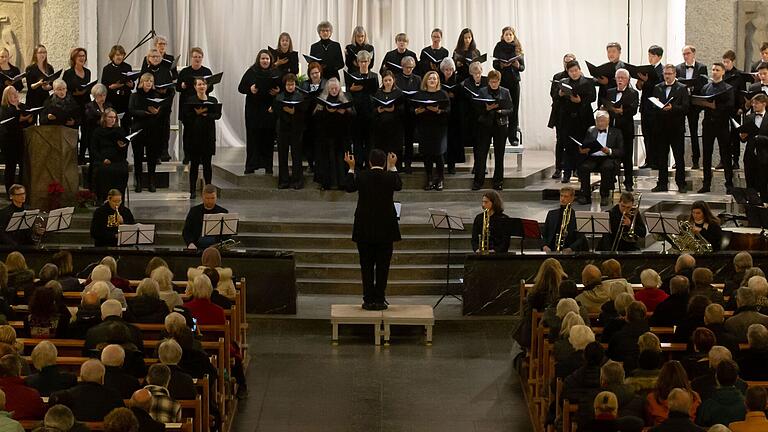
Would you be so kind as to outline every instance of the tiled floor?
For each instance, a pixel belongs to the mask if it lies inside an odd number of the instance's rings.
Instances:
[[[510,321],[438,321],[435,327],[435,344],[429,348],[423,344],[421,331],[407,327],[393,327],[392,345],[388,347],[375,347],[372,343],[372,329],[353,326],[340,327],[341,345],[330,345],[330,321],[324,320],[253,319],[250,325],[250,352],[252,357],[248,374],[250,397],[241,401],[233,430],[250,432],[291,431],[375,432],[382,431],[444,432],[457,431],[532,431],[518,378],[511,367],[512,342],[509,336]]]

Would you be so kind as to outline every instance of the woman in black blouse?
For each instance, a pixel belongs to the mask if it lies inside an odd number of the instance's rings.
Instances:
[[[443,34],[441,28],[434,28],[431,33],[431,45],[422,49],[419,59],[419,74],[422,75],[429,71],[439,71],[440,62],[445,58],[449,56],[448,50],[441,45]]]
[[[120,45],[114,45],[111,49],[109,53],[110,62],[102,68],[101,82],[107,89],[106,101],[110,105],[119,113],[124,113],[128,110],[128,106],[131,92],[135,85],[134,78],[125,75],[133,70],[131,65],[124,62],[126,53],[124,48]],[[127,131],[130,127],[128,121],[130,115],[123,118],[122,125]]]
[[[440,70],[441,86],[448,96],[452,107],[448,120],[446,161],[448,166],[448,174],[456,174],[455,164],[465,162],[464,145],[462,141],[462,131],[463,121],[462,114],[464,110],[459,92],[460,88],[458,84],[454,61],[449,58],[444,58],[440,65]]]
[[[378,86],[378,75],[370,70],[370,66],[372,62],[372,56],[368,51],[362,50],[357,53],[357,62],[359,69],[359,73],[351,74],[354,78],[369,79],[376,80],[376,86],[366,86],[353,82],[347,82],[346,85],[354,104],[356,116],[352,123],[352,136],[354,147],[354,154],[358,161],[361,169],[365,164],[367,167],[368,154],[370,151],[370,132],[373,108],[371,98]]]
[[[13,78],[21,74],[19,68],[9,63],[10,54],[6,48],[0,48],[0,71],[7,77],[3,77],[0,83],[0,91],[4,90],[6,86],[13,86],[17,91],[21,91],[23,88],[23,82],[20,80],[13,82],[6,78]]]
[[[481,90],[489,85],[487,77],[483,76],[483,68],[481,63],[474,62],[469,65],[470,76],[461,83],[462,90],[458,96],[461,100],[461,145],[465,147],[471,147],[475,150],[477,141],[478,129],[477,119],[478,121],[476,106],[472,99],[479,96]]]
[[[207,67],[203,66],[204,51],[198,47],[192,47],[189,54],[190,60],[190,65],[181,70],[178,75],[178,79],[176,83],[176,89],[180,94],[180,100],[183,101],[196,93],[193,85],[195,77],[204,77],[213,75],[212,71]],[[184,153],[183,162],[185,164],[189,163],[188,149],[182,138],[182,148]],[[180,109],[178,114],[179,120],[183,122],[183,113]],[[214,85],[209,85],[207,92],[209,94],[213,91]]]
[[[426,175],[426,181],[424,190],[443,190],[444,168],[444,161],[443,157],[447,149],[447,139],[446,141],[448,117],[451,111],[449,95],[441,89],[440,78],[437,72],[431,71],[423,77],[421,89],[413,99],[413,111],[415,116],[416,130],[416,138],[420,145],[420,152],[423,156]],[[433,181],[432,166],[436,166],[436,176]],[[428,103],[419,101],[435,101]]]
[[[97,84],[91,90],[92,101],[86,104],[84,114],[81,130],[82,135],[81,140],[86,143],[92,143],[91,138],[93,131],[99,127],[102,115],[107,108],[113,107],[107,100],[108,91],[104,84]],[[89,166],[87,176],[85,181],[87,186],[91,183],[94,164],[92,160]]]
[[[43,106],[52,89],[52,82],[46,82],[45,77],[54,74],[54,69],[47,61],[47,50],[45,46],[41,45],[37,45],[33,53],[33,60],[26,69],[27,92],[26,103],[28,108],[34,108]]]
[[[493,52],[493,68],[502,73],[501,82],[501,86],[509,90],[513,105],[513,108],[509,116],[509,120],[508,135],[510,144],[514,146],[519,144],[517,132],[519,121],[520,74],[525,68],[522,45],[516,35],[514,28],[507,26],[502,29],[501,39],[496,45]]]
[[[217,98],[207,95],[207,83],[205,79],[195,77],[194,84],[196,94],[184,100],[184,112],[185,140],[189,149],[190,169],[189,175],[190,187],[190,199],[194,199],[199,167],[202,163],[205,184],[211,184],[212,178],[212,170],[211,161],[216,149],[216,128],[215,121],[221,118],[221,109],[210,112],[206,104],[218,104]]]
[[[129,103],[129,112],[133,119],[132,132],[143,131],[131,140],[134,158],[134,177],[135,191],[140,193],[143,187],[142,182],[143,160],[147,162],[149,181],[147,187],[150,192],[155,192],[155,171],[158,158],[160,154],[160,140],[162,136],[162,111],[170,110],[169,102],[156,103],[149,99],[160,99],[154,88],[154,76],[150,73],[144,73],[140,79],[135,93],[131,95]]]
[[[719,219],[713,214],[708,204],[704,201],[695,201],[692,205],[690,215],[688,221],[691,225],[691,229],[694,234],[699,234],[711,244],[713,251],[720,251],[722,240],[722,232]]]
[[[395,78],[392,70],[387,70],[382,75],[382,86],[373,96],[373,117],[371,139],[373,148],[380,149],[387,153],[395,153],[400,161],[402,157],[404,141],[403,121],[404,111],[404,101],[402,91],[395,86]]]
[[[97,198],[100,202],[106,200],[108,191],[112,189],[118,189],[123,196],[127,185],[128,171],[127,155],[128,143],[125,138],[125,133],[119,124],[117,112],[113,108],[108,108],[103,112],[99,127],[92,133],[92,158],[94,162],[95,180]]]
[[[504,225],[504,220],[509,218],[504,213],[503,201],[499,193],[494,190],[488,190],[483,193],[482,200],[482,210],[488,210],[489,217],[488,248],[488,252],[493,253],[507,253],[510,245],[510,236]],[[472,249],[475,253],[479,253],[480,244],[483,228],[484,212],[477,214],[473,222],[471,242]]]
[[[369,70],[373,66],[375,58],[374,47],[369,43],[366,30],[362,26],[358,26],[353,29],[351,43],[346,46],[344,56],[345,54],[345,64],[349,73],[354,74],[359,72],[359,67],[357,61],[357,56],[360,51],[366,51],[370,53],[371,57],[369,64]]]
[[[456,47],[452,55],[456,65],[456,72],[458,77],[458,81],[461,82],[469,76],[469,64],[480,56],[480,51],[477,49],[472,30],[468,28],[464,28],[461,32],[458,39]]]
[[[16,183],[15,178],[16,168],[18,165],[20,174],[19,177],[23,178],[24,137],[23,129],[35,123],[33,114],[24,114],[25,105],[20,102],[18,93],[14,87],[10,86],[3,91],[0,107],[0,147],[5,158],[5,174],[4,176],[6,191],[9,191],[12,185]]]
[[[66,82],[62,79],[56,79],[53,83],[53,92],[44,103],[40,116],[40,125],[60,125],[72,128],[78,128],[81,120],[84,115],[79,106],[72,96],[68,94]]]
[[[147,53],[145,67],[142,68],[142,74],[146,72],[151,73],[154,78],[155,90],[160,98],[166,99],[168,106],[172,106],[176,90],[175,86],[173,82],[178,78],[176,67],[171,68],[173,56],[169,62],[164,53],[164,47],[166,43],[161,37],[158,37],[156,47],[163,47],[162,51],[158,48],[151,48]],[[171,120],[171,109],[161,111],[160,119],[160,127],[161,135],[159,141],[159,157],[161,161],[169,161],[171,158],[169,152],[169,147]]]
[[[293,46],[292,39],[289,33],[284,32],[279,35],[278,43],[275,50],[271,53],[274,59],[274,67],[279,71],[279,75],[281,78],[290,73],[296,75],[299,73],[299,63],[298,52],[293,50]]]
[[[318,180],[321,186],[321,190],[327,190],[331,188],[338,188],[343,191],[343,184],[345,165],[343,161],[344,155],[350,148],[349,129],[350,117],[355,113],[352,107],[338,108],[333,108],[321,102],[316,106],[315,113],[319,127],[317,163],[316,167]],[[331,103],[346,104],[350,100],[341,90],[341,86],[337,78],[330,78],[318,99]]]
[[[275,140],[275,118],[270,109],[275,97],[280,92],[279,81],[273,69],[273,59],[269,51],[262,49],[258,54],[255,63],[246,70],[238,86],[238,92],[246,95],[245,106],[246,140],[246,151],[245,174],[252,174],[255,170],[264,168],[266,175],[273,175],[273,151]]]
[[[91,81],[91,71],[85,67],[87,60],[87,51],[83,48],[78,47],[71,50],[69,63],[70,68],[64,71],[61,78],[66,82],[68,91],[79,107],[81,118],[84,114],[85,106],[90,100],[89,89],[87,86]],[[88,148],[88,143],[80,139],[80,146],[78,154],[78,164],[84,164],[85,159],[85,154]]]
[[[309,172],[315,172],[314,181],[317,181],[317,174],[315,168],[315,164],[317,159],[318,145],[317,137],[319,130],[315,116],[312,115],[317,105],[316,97],[320,94],[326,85],[326,81],[322,76],[322,66],[316,62],[311,62],[307,68],[307,73],[308,79],[302,82],[299,87],[299,91],[305,95],[305,132],[303,135],[302,149],[304,156],[308,163]]]
[[[302,135],[304,128],[304,98],[301,92],[297,91],[297,77],[293,74],[289,74],[284,77],[284,91],[277,95],[272,109],[276,116],[277,120],[278,166],[278,189],[286,189],[290,187],[297,190],[304,188],[304,181],[302,159]],[[288,160],[289,152],[292,160],[291,172],[288,171]]]

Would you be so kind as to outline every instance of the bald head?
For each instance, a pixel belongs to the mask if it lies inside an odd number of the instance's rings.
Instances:
[[[675,412],[688,414],[690,409],[691,403],[691,396],[687,391],[680,388],[675,388],[670,391],[668,398],[668,404],[670,412],[674,411]]]
[[[689,292],[689,280],[684,276],[674,276],[670,281],[670,293],[674,295],[676,294],[683,295],[687,295]]]
[[[106,300],[101,306],[101,310],[102,320],[112,316],[122,317],[122,307],[121,303],[117,300],[113,299]]]
[[[81,381],[95,383],[99,384],[103,384],[105,369],[102,363],[99,360],[91,359],[83,363],[81,367],[80,372]]]
[[[115,344],[110,344],[105,347],[102,351],[101,356],[101,360],[104,366],[108,366],[121,367],[124,363],[125,356],[125,352],[123,348],[119,345]]]
[[[145,389],[141,389],[134,392],[130,400],[129,406],[135,408],[141,409],[148,412],[150,409],[152,400],[152,396],[149,390]]]
[[[100,302],[100,299],[97,293],[93,290],[91,291],[86,292],[88,293],[83,294],[82,300],[81,302],[83,306],[98,306]]]
[[[601,282],[602,276],[600,269],[594,265],[590,264],[585,266],[582,272],[582,283],[586,286],[593,286]]]
[[[683,254],[678,257],[675,266],[675,273],[679,273],[684,270],[694,268],[696,264],[695,259],[692,255],[688,254]]]

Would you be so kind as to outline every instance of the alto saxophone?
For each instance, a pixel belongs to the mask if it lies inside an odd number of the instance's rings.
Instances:
[[[480,235],[479,242],[479,253],[485,255],[489,253],[489,220],[490,218],[488,209],[483,209],[483,222],[482,231]]]
[[[571,203],[568,203],[564,209],[562,217],[561,226],[556,238],[556,251],[559,252],[563,250],[565,245],[565,240],[568,235],[567,230],[572,214]]]

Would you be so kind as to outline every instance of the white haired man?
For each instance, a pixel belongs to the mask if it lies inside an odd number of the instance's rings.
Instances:
[[[595,114],[595,126],[590,127],[582,141],[583,146],[578,151],[581,161],[578,165],[578,173],[581,186],[578,202],[583,205],[591,203],[590,173],[594,171],[601,173],[600,191],[601,199],[601,205],[608,205],[610,192],[614,187],[614,182],[616,174],[618,161],[622,158],[624,145],[621,131],[616,128],[609,128],[610,116],[608,112],[599,109]]]

